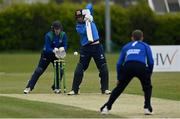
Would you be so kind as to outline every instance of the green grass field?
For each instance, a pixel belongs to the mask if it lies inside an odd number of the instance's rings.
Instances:
[[[36,53],[18,53],[8,54],[4,53],[0,55],[0,94],[12,94],[14,93],[19,94],[23,93],[23,89],[24,89],[33,72],[37,65],[39,60],[40,54]],[[61,105],[57,105],[53,104],[27,101],[22,100],[14,98],[0,97],[0,105],[4,105],[0,109],[0,117],[43,117],[57,117],[102,117],[102,116],[93,111],[89,112],[86,110],[81,109],[75,110],[76,113],[72,113],[68,116],[68,112],[63,108],[65,108],[71,111],[75,111],[73,107],[69,107]],[[153,89],[153,97],[155,97],[173,100],[180,100],[180,72],[174,72],[172,73],[154,73],[152,77]],[[81,89],[80,90],[82,94],[84,92],[89,93],[100,93],[100,86],[99,82],[98,71],[95,65],[93,59],[87,71],[85,72],[84,79],[81,85]],[[53,93],[50,87],[51,87],[53,80],[53,72],[52,65],[50,65],[46,71],[40,78],[35,88],[32,93]],[[74,70],[79,59],[79,56],[73,56],[72,54],[68,54],[66,58],[67,63],[66,66],[67,86],[67,90],[70,91],[71,87]],[[114,88],[116,81],[116,72],[115,65],[118,58],[118,54],[107,54],[107,60],[110,73],[110,89]],[[127,88],[124,93],[134,94],[141,95],[143,94],[141,89],[140,82],[136,79],[134,79]],[[40,114],[36,113],[36,108],[39,107],[46,109],[51,105],[55,109],[50,109],[48,114],[42,111]],[[19,110],[23,110],[25,111],[19,114],[15,112]],[[16,109],[8,109],[12,106],[19,107]],[[30,104],[32,106],[25,110],[23,108],[29,107]],[[57,110],[64,113],[56,113]],[[76,114],[82,112],[82,116]],[[114,117],[114,115],[110,115],[107,117]],[[28,112],[33,113],[27,115]],[[11,103],[16,102],[18,103]]]
[[[7,118],[5,117],[12,118],[46,118],[56,118],[60,117],[67,118],[74,118],[72,117],[81,118],[85,117],[90,118],[95,118],[93,117],[99,118],[97,117],[101,118],[106,117],[106,118],[113,117],[117,117],[119,116],[112,115],[108,115],[106,116],[102,115],[95,111],[91,111],[75,107],[62,105],[60,104],[47,103],[35,101],[26,101],[21,99],[2,97],[4,96],[0,97],[0,106],[1,104],[0,113],[0,118]]]

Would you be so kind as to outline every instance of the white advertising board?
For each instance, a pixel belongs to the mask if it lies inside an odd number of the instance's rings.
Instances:
[[[180,72],[180,45],[163,45],[161,46],[150,46],[152,50],[154,61],[154,70],[152,71],[157,72]]]

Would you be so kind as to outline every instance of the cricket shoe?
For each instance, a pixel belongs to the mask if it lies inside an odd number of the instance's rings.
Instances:
[[[56,94],[60,94],[61,93],[61,89],[55,89],[54,92]]]
[[[100,110],[101,114],[105,115],[108,114],[109,114],[109,110],[105,104],[103,107],[102,106]]]
[[[106,94],[107,95],[111,94],[111,91],[110,90],[109,90],[102,91],[102,94]]]
[[[24,89],[24,94],[29,94],[31,90],[31,88],[29,87]]]
[[[74,92],[74,90],[72,90],[68,93],[66,94],[69,95],[78,95],[79,92],[77,93]]]
[[[144,108],[144,114],[147,115],[152,115],[153,113],[153,112],[152,108]]]

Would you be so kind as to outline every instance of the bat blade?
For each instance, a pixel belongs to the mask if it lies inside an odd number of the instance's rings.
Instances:
[[[87,19],[86,23],[86,27],[87,37],[89,42],[93,42],[93,38],[91,26],[91,24]]]

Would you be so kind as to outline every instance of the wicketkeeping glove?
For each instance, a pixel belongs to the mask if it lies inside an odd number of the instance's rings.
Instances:
[[[60,47],[58,50],[58,48],[54,48],[54,50],[53,51],[56,57],[56,58],[60,59],[58,58],[65,58],[66,54],[64,47]]]
[[[56,53],[58,50],[58,48],[54,48],[53,51],[53,53]]]
[[[60,53],[60,58],[62,58],[62,59],[66,57],[66,53],[64,47],[60,47],[59,49]]]

